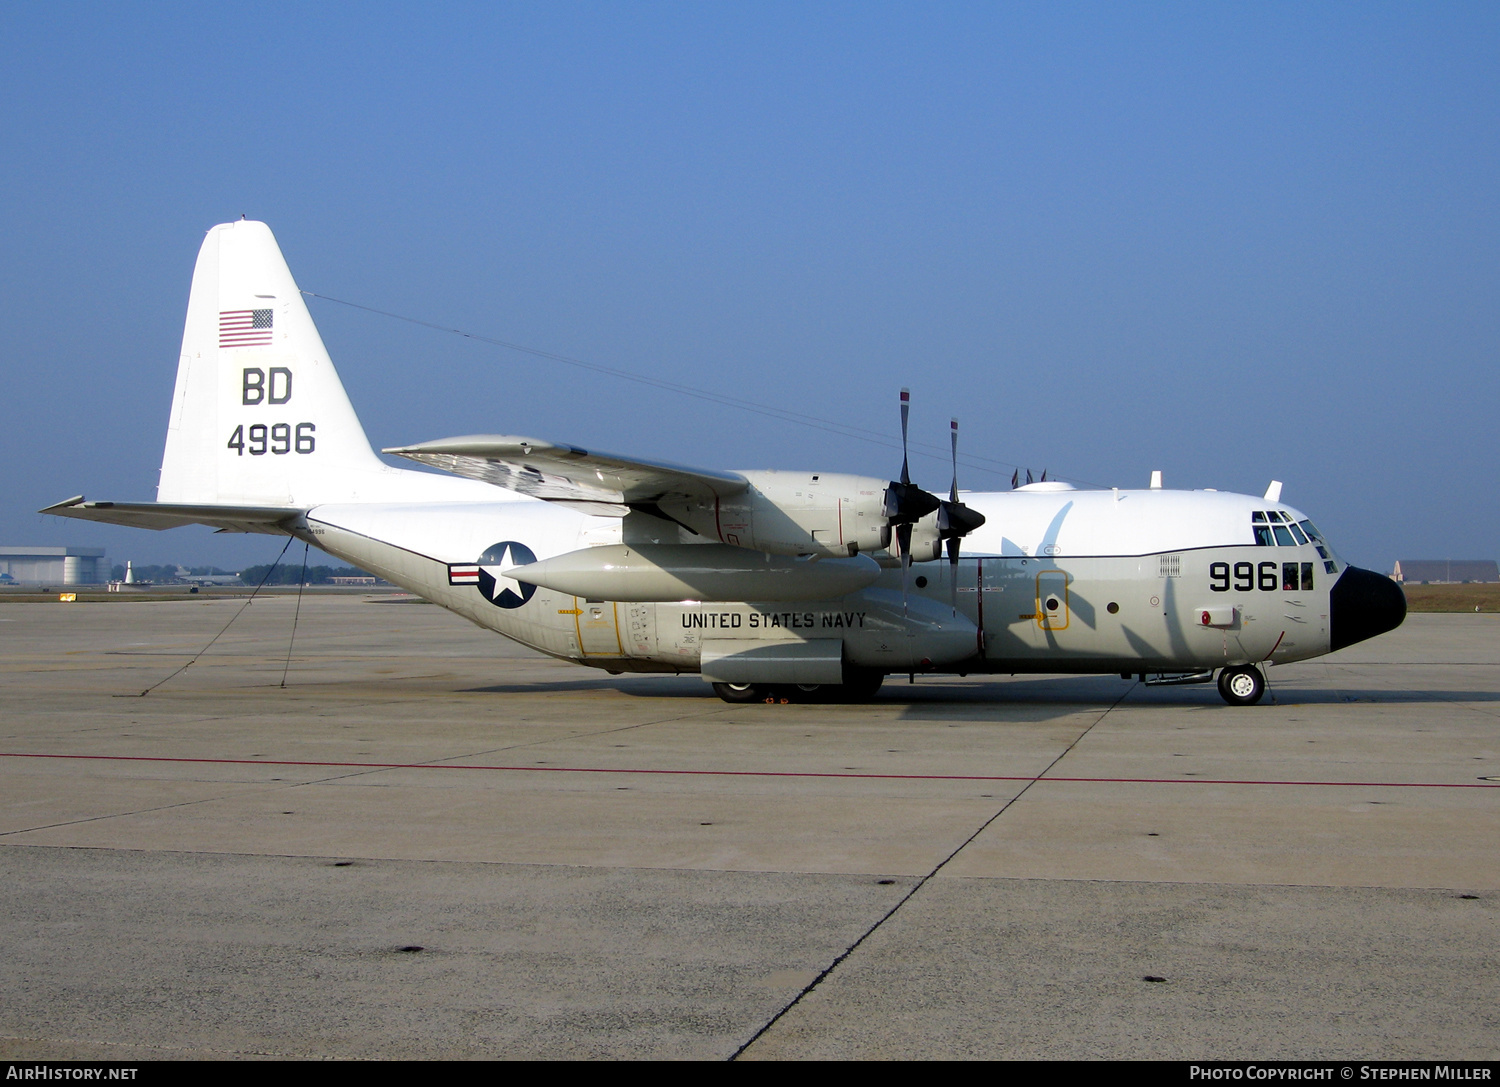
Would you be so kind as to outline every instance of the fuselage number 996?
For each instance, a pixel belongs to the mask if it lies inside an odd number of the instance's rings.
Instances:
[[[1313,587],[1313,564],[1309,562],[1286,562],[1264,561],[1258,564],[1247,561],[1234,563],[1232,570],[1233,590],[1240,592],[1257,590],[1270,592],[1283,591],[1311,591]],[[1214,562],[1209,567],[1211,591],[1226,592],[1231,589],[1231,568],[1228,562]]]

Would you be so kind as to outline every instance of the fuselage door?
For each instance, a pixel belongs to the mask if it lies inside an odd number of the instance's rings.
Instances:
[[[611,601],[588,600],[574,597],[579,648],[582,656],[625,656],[618,625],[618,605]]]
[[[1070,622],[1069,593],[1068,588],[1070,577],[1066,571],[1053,569],[1039,572],[1036,576],[1036,621],[1043,630],[1054,631],[1066,630]]]

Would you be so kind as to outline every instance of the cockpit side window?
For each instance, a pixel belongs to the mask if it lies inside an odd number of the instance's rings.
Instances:
[[[1256,546],[1269,546],[1273,545],[1273,541],[1270,528],[1263,524],[1255,524],[1252,526],[1255,537]]]
[[[1338,565],[1335,557],[1331,555],[1326,540],[1311,521],[1306,519],[1298,523],[1300,527],[1315,544],[1319,555],[1323,558],[1325,573],[1334,574],[1338,572]]]
[[[1287,528],[1287,527],[1278,524],[1273,527],[1277,544],[1281,546],[1294,546],[1295,542]]]

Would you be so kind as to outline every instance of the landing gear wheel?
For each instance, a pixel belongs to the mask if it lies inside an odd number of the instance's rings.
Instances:
[[[1265,693],[1265,680],[1260,670],[1251,664],[1223,669],[1220,673],[1217,682],[1219,693],[1226,703],[1235,706],[1247,706],[1257,704]]]
[[[767,693],[762,686],[757,684],[741,684],[717,682],[711,684],[715,693],[725,702],[737,704],[761,702]]]
[[[843,682],[840,686],[830,689],[831,697],[841,702],[852,703],[866,702],[873,699],[883,683],[885,677],[883,672],[855,667],[845,665]]]

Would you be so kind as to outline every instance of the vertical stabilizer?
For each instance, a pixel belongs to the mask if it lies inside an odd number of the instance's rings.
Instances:
[[[354,499],[390,472],[374,454],[270,229],[262,222],[240,221],[212,227],[205,238],[195,268],[157,497],[159,502],[261,505],[304,505]]]

